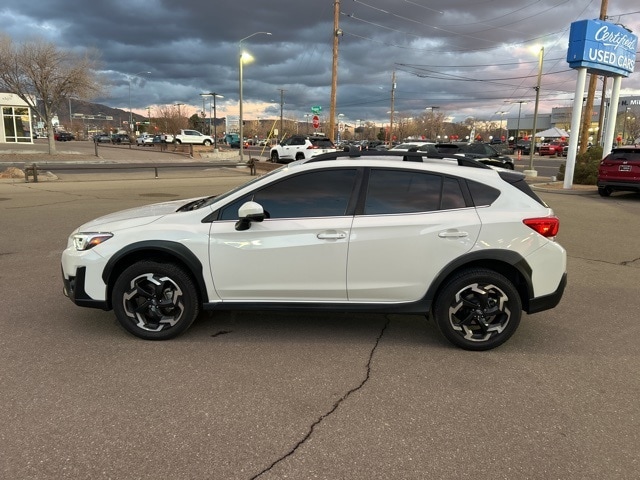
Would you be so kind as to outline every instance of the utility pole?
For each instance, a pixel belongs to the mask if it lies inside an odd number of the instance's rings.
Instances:
[[[389,128],[389,148],[392,148],[393,136],[393,129],[394,107],[395,90],[396,86],[395,76],[396,74],[394,69],[392,76],[391,95],[390,123]]]
[[[285,90],[283,89],[279,89],[280,93],[280,132],[279,136],[281,140],[282,139],[284,138],[284,130],[283,115],[284,95]]]
[[[595,93],[597,85],[598,74],[590,74],[587,98],[587,101],[583,115],[580,136],[579,149],[579,153],[585,153],[588,147],[589,128],[591,121],[591,116],[593,109]],[[599,20],[606,20],[606,13],[608,5],[608,0],[601,0],[601,6]],[[600,101],[604,103],[604,96]]]
[[[333,143],[335,139],[334,133],[335,131],[336,107],[337,87],[338,48],[339,46],[339,37],[343,34],[339,27],[339,22],[340,0],[335,0],[334,5],[334,25],[333,48],[332,73],[332,80],[330,104],[329,125],[329,138]]]

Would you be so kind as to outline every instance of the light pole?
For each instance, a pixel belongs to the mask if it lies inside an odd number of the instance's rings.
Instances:
[[[425,107],[425,110],[430,110],[429,140],[434,139],[433,128],[435,122],[434,117],[434,110],[441,108],[438,106],[428,106],[430,107]],[[436,137],[438,132],[436,130]]]
[[[500,119],[500,136],[502,137],[504,132],[503,131],[503,123],[504,115],[508,112],[504,111],[498,111],[500,112],[496,112],[496,114],[501,116]],[[508,140],[508,131],[506,135],[504,135],[504,138]],[[501,139],[502,142],[502,138]]]
[[[517,122],[517,128],[516,132],[515,143],[514,142],[516,149],[517,149],[520,130],[519,129],[520,125],[521,111],[522,104],[526,104],[528,102],[520,100],[522,101],[512,102],[514,103],[518,103],[519,105],[518,117]],[[534,146],[532,143],[531,150],[532,148],[533,150]]]
[[[132,116],[131,94],[131,84],[132,80],[134,77],[138,77],[142,74],[151,74],[151,72],[148,72],[142,71],[128,76],[128,80],[129,112],[129,127],[130,131],[133,131]]]
[[[541,78],[543,65],[544,47],[545,46],[541,46],[539,53],[539,61],[538,68],[537,83],[535,88],[536,92],[535,100],[534,113],[532,128],[532,144],[530,149],[529,160],[529,170],[524,171],[525,175],[533,176],[533,177],[537,176],[537,172],[533,169],[533,157],[535,148],[536,140],[536,127],[538,111],[540,90],[541,84]]]
[[[337,143],[341,142],[340,141],[340,119],[345,115],[340,113],[340,114],[337,115],[337,122],[336,120],[337,126]]]
[[[306,113],[308,114],[304,114],[304,115],[306,122],[306,133],[308,136],[309,132],[309,123],[308,119],[313,115]]]
[[[214,152],[217,152],[217,138],[216,115],[216,98],[224,98],[223,96],[218,94],[214,92],[206,93],[200,94],[204,97],[206,96],[211,98],[210,103],[210,111],[209,115],[210,119],[209,129],[209,133],[211,136],[211,108],[213,108],[213,128],[214,148]]]
[[[244,144],[243,137],[244,134],[243,129],[243,64],[245,60],[251,59],[251,56],[242,52],[242,42],[258,34],[273,35],[269,32],[264,32],[256,32],[243,38],[238,42],[239,52],[239,139],[240,161],[242,163],[244,158],[243,151]]]
[[[628,118],[630,121],[631,117],[628,116],[628,112],[630,111],[630,107],[626,107],[626,108],[624,112],[623,126],[622,137],[622,144],[625,145],[626,143],[626,128]]]

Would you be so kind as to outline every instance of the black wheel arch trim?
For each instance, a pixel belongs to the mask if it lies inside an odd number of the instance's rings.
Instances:
[[[510,250],[492,249],[487,249],[468,253],[457,258],[442,269],[431,284],[423,300],[428,305],[432,304],[438,291],[445,281],[454,273],[464,268],[488,268],[502,274],[515,284],[514,286],[520,295],[524,312],[529,312],[530,302],[533,296],[532,269],[526,260],[518,253]]]
[[[152,241],[144,241],[133,243],[120,250],[109,259],[102,273],[102,279],[108,287],[113,283],[113,274],[120,262],[127,257],[133,254],[139,259],[141,251],[152,257],[154,253],[174,258],[186,266],[197,285],[200,295],[203,300],[208,298],[208,296],[203,274],[203,268],[202,264],[196,255],[186,246],[178,242],[154,240]]]

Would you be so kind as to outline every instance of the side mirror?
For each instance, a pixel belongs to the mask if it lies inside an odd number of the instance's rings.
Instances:
[[[249,229],[252,222],[261,222],[264,220],[265,216],[263,207],[258,203],[249,201],[243,204],[238,211],[239,219],[234,226],[237,231],[243,231]]]

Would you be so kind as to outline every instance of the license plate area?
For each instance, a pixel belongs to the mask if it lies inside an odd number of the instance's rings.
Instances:
[[[631,171],[631,165],[627,165],[629,164],[625,165],[620,165],[619,167],[619,171],[623,172],[627,172]]]

